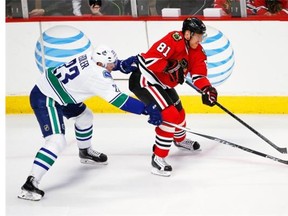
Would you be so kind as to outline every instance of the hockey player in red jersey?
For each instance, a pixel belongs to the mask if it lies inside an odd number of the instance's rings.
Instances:
[[[165,160],[173,143],[180,148],[192,151],[200,149],[199,143],[186,138],[186,132],[166,124],[165,125],[164,121],[180,125],[186,127],[185,111],[181,103],[179,96],[174,88],[179,84],[183,84],[188,71],[195,71],[195,75],[191,75],[193,79],[193,83],[203,91],[203,103],[213,106],[217,98],[217,93],[216,89],[212,87],[210,83],[206,77],[207,71],[205,62],[206,56],[202,49],[200,43],[206,35],[206,27],[202,21],[197,18],[188,18],[183,21],[182,31],[172,31],[158,41],[154,43],[150,49],[146,53],[142,53],[137,56],[139,70],[133,72],[130,77],[129,82],[129,89],[142,101],[146,104],[156,103],[161,112],[163,123],[155,128],[156,135],[155,142],[153,146],[152,163],[152,173],[157,175],[166,176],[171,176],[172,168]]]

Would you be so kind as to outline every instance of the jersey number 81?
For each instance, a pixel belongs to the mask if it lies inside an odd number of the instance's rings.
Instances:
[[[168,54],[171,49],[168,45],[167,47],[167,44],[166,44],[162,42],[161,42],[157,48],[157,51],[161,52],[161,54],[162,52],[164,56],[167,57]]]

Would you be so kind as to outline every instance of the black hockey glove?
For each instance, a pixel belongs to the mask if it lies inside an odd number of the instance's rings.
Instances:
[[[148,123],[152,124],[156,126],[160,126],[158,125],[162,124],[162,117],[161,113],[156,105],[157,104],[150,104],[146,106],[142,114],[147,115],[149,115]]]
[[[217,95],[218,95],[217,91],[214,87],[210,86],[207,86],[202,89],[203,94],[202,95],[202,100],[203,104],[213,107],[212,106],[216,105],[215,104],[216,101],[217,103]]]
[[[129,74],[129,73],[137,70],[137,67],[136,66],[132,66],[133,63],[137,64],[138,62],[138,60],[136,56],[132,56],[124,60],[118,60],[116,65],[114,69],[113,69],[114,71],[117,70],[121,71],[122,73]]]
[[[170,79],[173,83],[175,81],[180,84],[183,84],[185,79],[185,74],[184,70],[188,69],[187,68],[188,63],[187,62],[185,59],[182,59],[182,60],[178,62],[177,60],[172,60],[168,61],[168,64],[166,70],[164,71],[170,75]]]

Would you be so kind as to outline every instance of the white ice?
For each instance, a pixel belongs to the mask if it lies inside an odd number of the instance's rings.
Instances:
[[[178,215],[230,215],[255,215],[288,216],[288,166],[282,163],[258,156],[242,150],[190,134],[186,136],[200,142],[202,148],[202,152],[183,152],[173,146],[166,161],[172,165],[173,171],[171,177],[163,177],[152,175],[150,169],[152,147],[155,135],[153,126],[147,123],[147,117],[130,114],[94,114],[94,122],[93,145],[96,150],[106,153],[109,158],[109,164],[100,166],[83,165],[79,162],[78,151],[74,135],[73,121],[66,121],[66,136],[68,145],[48,173],[43,177],[39,188],[45,191],[45,196],[40,202],[34,202],[18,199],[17,196],[30,171],[35,154],[44,142],[34,115],[6,115],[6,215],[48,216],[133,215]],[[279,153],[265,141],[227,114],[189,114],[187,118],[187,126],[196,132],[220,138],[288,161],[288,155]],[[237,115],[244,121],[270,140],[275,144],[282,147],[288,147],[287,134],[288,130],[288,115]]]

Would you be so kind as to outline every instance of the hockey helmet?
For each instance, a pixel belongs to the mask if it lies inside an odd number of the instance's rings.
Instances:
[[[204,23],[199,19],[195,17],[188,17],[190,18],[186,18],[183,22],[183,26],[182,29],[183,35],[187,29],[188,30],[193,34],[195,33],[200,34],[205,34],[206,32],[206,27]]]
[[[109,47],[105,45],[99,45],[99,46],[95,48],[92,55],[92,59],[97,63],[99,62],[103,64],[104,67],[106,67],[108,63],[116,63],[117,59],[117,55],[115,51]]]

